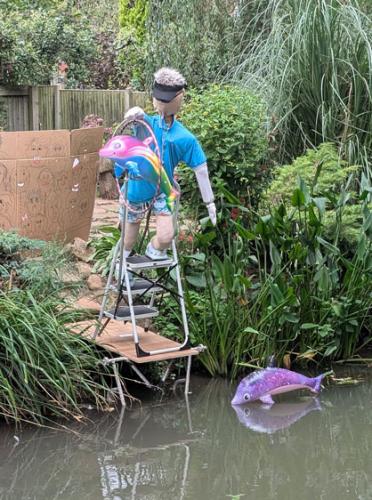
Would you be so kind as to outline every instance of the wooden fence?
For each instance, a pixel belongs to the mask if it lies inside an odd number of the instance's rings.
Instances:
[[[14,89],[8,89],[0,87],[0,127],[7,131],[65,129],[72,129],[79,128],[83,119],[86,115],[93,114],[103,118],[105,126],[109,127],[122,121],[125,113],[132,106],[145,106],[147,97],[145,93],[128,90],[102,90],[98,89],[80,90],[64,89],[57,85],[26,87]]]

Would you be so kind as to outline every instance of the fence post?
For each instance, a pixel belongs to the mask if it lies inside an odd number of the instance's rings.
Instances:
[[[55,130],[61,129],[61,106],[60,95],[60,91],[63,86],[59,84],[58,84],[54,86],[55,91],[54,96],[54,125],[54,129],[57,129]]]
[[[40,130],[40,121],[39,98],[39,91],[38,87],[30,86],[29,89],[29,130]]]
[[[124,113],[128,111],[132,106],[133,100],[133,95],[131,90],[130,89],[126,89],[124,90],[125,94],[124,102],[125,108]]]

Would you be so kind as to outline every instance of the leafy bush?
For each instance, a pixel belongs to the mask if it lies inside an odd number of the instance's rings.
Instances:
[[[39,254],[45,246],[45,242],[36,240],[32,240],[20,236],[14,232],[5,232],[0,230],[0,290],[3,286],[3,283],[8,281],[12,275],[12,279],[22,273],[22,267],[28,264],[21,258],[26,254],[37,255]],[[27,261],[27,263],[32,262],[36,262],[34,261]]]
[[[354,243],[357,237],[361,214],[359,206],[354,206],[357,186],[356,181],[348,183],[347,195],[348,199],[343,208],[342,213],[337,212],[342,218],[342,225],[337,223],[336,218],[337,195],[341,190],[342,186],[347,184],[348,178],[354,173],[360,173],[361,167],[349,164],[340,158],[335,145],[331,143],[323,143],[316,149],[308,150],[305,155],[298,157],[290,164],[276,167],[273,173],[273,178],[267,190],[263,195],[260,204],[262,213],[274,204],[284,203],[288,209],[290,205],[292,194],[300,178],[309,185],[312,196],[317,197],[319,203],[323,203],[326,210],[323,220],[327,237],[332,238],[335,234],[335,228],[337,224],[340,228],[340,234],[345,242]]]
[[[297,186],[299,176],[309,185],[313,194],[318,195],[327,192],[339,192],[343,184],[345,184],[350,174],[357,171],[361,168],[357,166],[351,166],[340,158],[335,145],[331,143],[323,143],[316,149],[310,149],[302,156],[298,157],[290,164],[276,167],[272,174],[273,178],[266,192],[262,197],[261,203],[267,208],[271,206],[283,202],[288,205],[294,190]]]
[[[6,85],[26,85],[49,84],[52,76],[56,70],[57,64],[60,60],[66,61],[69,67],[68,76],[68,82],[71,87],[83,83],[89,83],[90,77],[90,66],[96,55],[96,47],[93,34],[89,26],[88,18],[67,2],[62,2],[57,6],[51,5],[47,10],[35,8],[26,12],[21,10],[13,9],[1,9],[0,14],[0,44],[5,46],[0,51],[0,63],[2,67],[1,82]]]
[[[260,100],[255,96],[237,87],[213,85],[201,93],[192,91],[190,101],[183,106],[181,120],[196,136],[201,143],[207,157],[210,176],[213,182],[221,184],[234,194],[245,199],[249,196],[251,203],[255,205],[264,186],[269,173],[267,167],[264,163],[267,153],[267,141],[265,132],[264,111]],[[184,169],[181,174],[181,184],[183,195],[195,208],[200,202],[200,196],[195,186],[192,172],[188,169]]]

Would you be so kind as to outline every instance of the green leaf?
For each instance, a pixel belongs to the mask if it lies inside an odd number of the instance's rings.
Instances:
[[[186,278],[187,282],[191,284],[193,286],[199,288],[205,288],[206,286],[206,280],[204,274],[190,274],[186,276]]]
[[[255,329],[251,327],[246,327],[243,331],[246,333],[260,334],[258,333],[260,332]]]
[[[335,255],[339,255],[340,254],[340,250],[334,245],[323,239],[322,237],[318,236],[316,237],[317,241],[325,248]]]
[[[335,345],[331,345],[330,347],[329,345],[324,353],[325,358],[326,357],[329,356],[337,350],[337,346]]]
[[[236,227],[238,234],[245,240],[250,241],[255,240],[256,236],[253,232],[250,231],[245,228],[240,224],[235,221],[233,221],[233,222]]]
[[[270,249],[270,257],[273,264],[276,269],[278,270],[281,264],[281,258],[280,254],[277,249],[274,245],[270,239],[269,245]]]
[[[326,209],[326,205],[327,199],[324,197],[316,197],[312,199],[319,211],[320,215],[322,215],[324,214]]]
[[[318,325],[313,323],[303,323],[300,327],[301,329],[306,330],[314,330],[318,328]]]
[[[305,196],[303,192],[298,188],[293,192],[291,199],[291,202],[292,206],[299,208],[303,207],[305,203]]]

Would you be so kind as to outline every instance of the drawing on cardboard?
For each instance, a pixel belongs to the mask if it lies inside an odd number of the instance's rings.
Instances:
[[[98,166],[98,149],[102,146],[103,128],[81,129],[70,132],[65,130],[28,132],[0,132],[0,229],[17,229],[21,234],[29,237],[48,240],[55,239],[68,241],[77,236],[88,239],[94,204]]]

